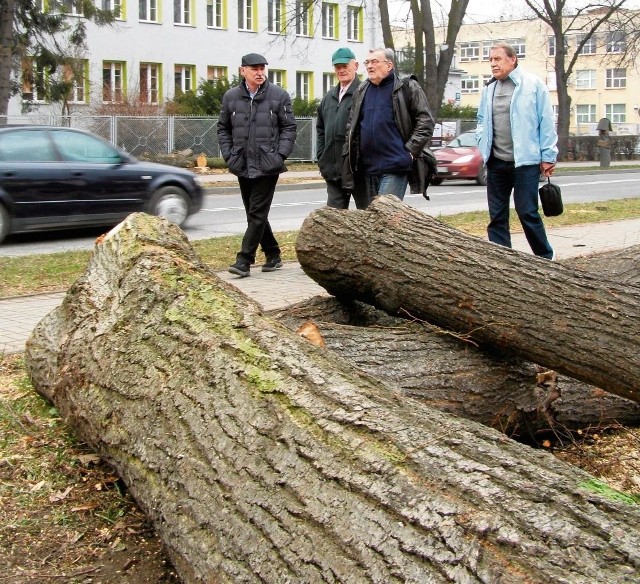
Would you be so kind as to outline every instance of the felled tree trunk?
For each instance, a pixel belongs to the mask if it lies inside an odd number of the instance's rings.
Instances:
[[[640,290],[483,241],[449,227],[390,196],[383,196],[375,199],[366,211],[343,211],[326,207],[316,210],[305,220],[297,239],[296,248],[299,261],[305,272],[330,293],[341,298],[364,301],[393,314],[403,312],[502,351],[518,356],[634,401],[640,401]]]
[[[640,245],[635,245],[619,250],[609,251],[572,258],[562,261],[562,264],[574,268],[583,270],[614,281],[621,284],[638,287],[640,286]]]
[[[393,386],[364,375],[330,351],[317,348],[259,312],[259,307],[204,268],[179,230],[162,219],[134,214],[97,245],[85,275],[72,287],[61,305],[37,326],[27,345],[26,360],[36,389],[55,403],[66,420],[116,469],[153,522],[184,582],[523,582],[626,582],[640,570],[640,510],[600,493],[602,487],[591,476],[540,451],[531,450],[482,425],[437,412],[413,399],[400,397]]]
[[[640,404],[612,394],[514,357],[483,351],[427,323],[418,323],[391,316],[370,306],[357,302],[343,303],[334,298],[317,297],[283,310],[274,311],[269,314],[296,332],[310,323],[320,335],[326,347],[372,376],[398,385],[404,395],[411,396],[434,408],[480,422],[515,437],[528,441],[551,432],[560,435],[572,430],[621,424],[631,426],[640,424]]]

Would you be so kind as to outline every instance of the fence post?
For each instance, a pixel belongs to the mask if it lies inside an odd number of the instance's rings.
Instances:
[[[175,149],[175,116],[168,116],[167,125],[167,146],[168,150],[167,154],[171,154]]]

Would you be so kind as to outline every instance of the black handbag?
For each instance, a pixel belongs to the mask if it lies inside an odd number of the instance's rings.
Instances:
[[[540,202],[541,201],[543,212],[546,217],[552,217],[561,215],[563,212],[563,204],[561,196],[561,188],[556,184],[552,184],[548,176],[548,182],[539,189]]]

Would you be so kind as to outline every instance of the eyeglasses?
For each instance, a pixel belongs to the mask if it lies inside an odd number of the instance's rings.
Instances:
[[[364,63],[365,66],[371,65],[375,65],[374,66],[382,62],[383,63],[387,63],[391,61],[385,60],[372,59],[370,60],[365,60]]]

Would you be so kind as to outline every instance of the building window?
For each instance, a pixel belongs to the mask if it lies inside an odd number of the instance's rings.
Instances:
[[[347,39],[351,41],[363,41],[363,11],[361,7],[349,6],[347,8]]]
[[[35,59],[24,59],[22,65],[22,100],[29,102],[37,102],[44,103],[46,100],[46,84],[48,73],[44,66],[38,65]]]
[[[474,93],[478,93],[480,88],[480,80],[478,76],[467,76],[461,78],[461,93],[465,94]]]
[[[122,20],[124,19],[124,8],[121,0],[102,0],[102,4],[101,6],[102,10],[109,11],[113,12],[116,16],[117,19]]]
[[[139,0],[139,20],[145,22],[158,22],[158,17],[157,0]]]
[[[626,88],[626,68],[614,68],[612,69],[606,69],[605,74],[605,88]]]
[[[596,89],[596,70],[577,70],[575,73],[575,86],[577,90]]]
[[[256,18],[255,20],[254,9],[255,9],[254,0],[238,0],[238,24],[239,30],[253,31],[254,29]]]
[[[596,104],[581,104],[576,106],[576,124],[596,123]]]
[[[329,92],[338,82],[335,73],[323,73],[323,95]]]
[[[223,66],[207,66],[207,81],[212,84],[219,80],[228,78],[227,67]]]
[[[482,78],[482,82],[483,86],[484,86],[489,83],[489,81],[494,77],[490,74],[484,74]]]
[[[225,28],[225,6],[223,0],[207,0],[207,27],[212,28]]]
[[[176,94],[189,92],[195,90],[193,85],[195,76],[194,73],[194,65],[175,65],[174,70],[174,85]]]
[[[86,103],[88,94],[88,60],[78,60],[71,65],[67,64],[63,66],[63,78],[66,83],[69,83],[69,90],[67,95],[67,99],[70,103],[81,104]]]
[[[141,63],[140,68],[140,102],[147,104],[158,104],[160,100],[159,95],[160,77],[161,65],[154,63]]]
[[[311,20],[313,8],[313,3],[310,4],[307,0],[297,0],[295,7],[296,35],[301,36],[312,36],[311,31]]]
[[[305,101],[310,101],[312,98],[312,72],[298,72],[296,75],[296,96],[301,99]]]
[[[284,0],[268,0],[267,10],[268,16],[268,32],[278,34],[282,33],[284,27],[283,16],[286,12]]]
[[[626,104],[605,104],[605,117],[609,118],[612,123],[626,123]]]
[[[286,73],[284,70],[272,69],[268,69],[268,78],[271,83],[278,86],[282,88],[286,88]]]
[[[123,83],[125,72],[125,63],[119,62],[103,61],[103,85],[102,89],[103,97],[103,101],[107,103],[119,103],[123,101]]]
[[[596,54],[597,50],[596,36],[592,35],[586,42],[580,50],[579,54],[584,55],[589,55]],[[582,42],[586,35],[578,35],[576,38],[577,46]]]
[[[609,53],[622,53],[626,51],[626,42],[623,31],[616,31],[608,33],[607,38],[606,51]]]
[[[333,3],[328,3],[324,2],[322,5],[322,37],[329,39],[338,39],[338,5]]]
[[[190,7],[191,0],[174,0],[174,24],[187,25],[191,24],[191,5]]]
[[[524,39],[514,39],[507,41],[511,46],[512,45],[515,51],[518,58],[523,60],[526,56],[526,44]]]
[[[555,36],[550,36],[547,40],[547,55],[550,57],[554,57],[556,54],[556,41]]]
[[[460,61],[463,62],[475,61],[479,61],[480,57],[480,42],[467,42],[460,44]]]
[[[74,16],[84,16],[83,8],[83,4],[82,0],[61,0],[60,5],[62,13]]]

